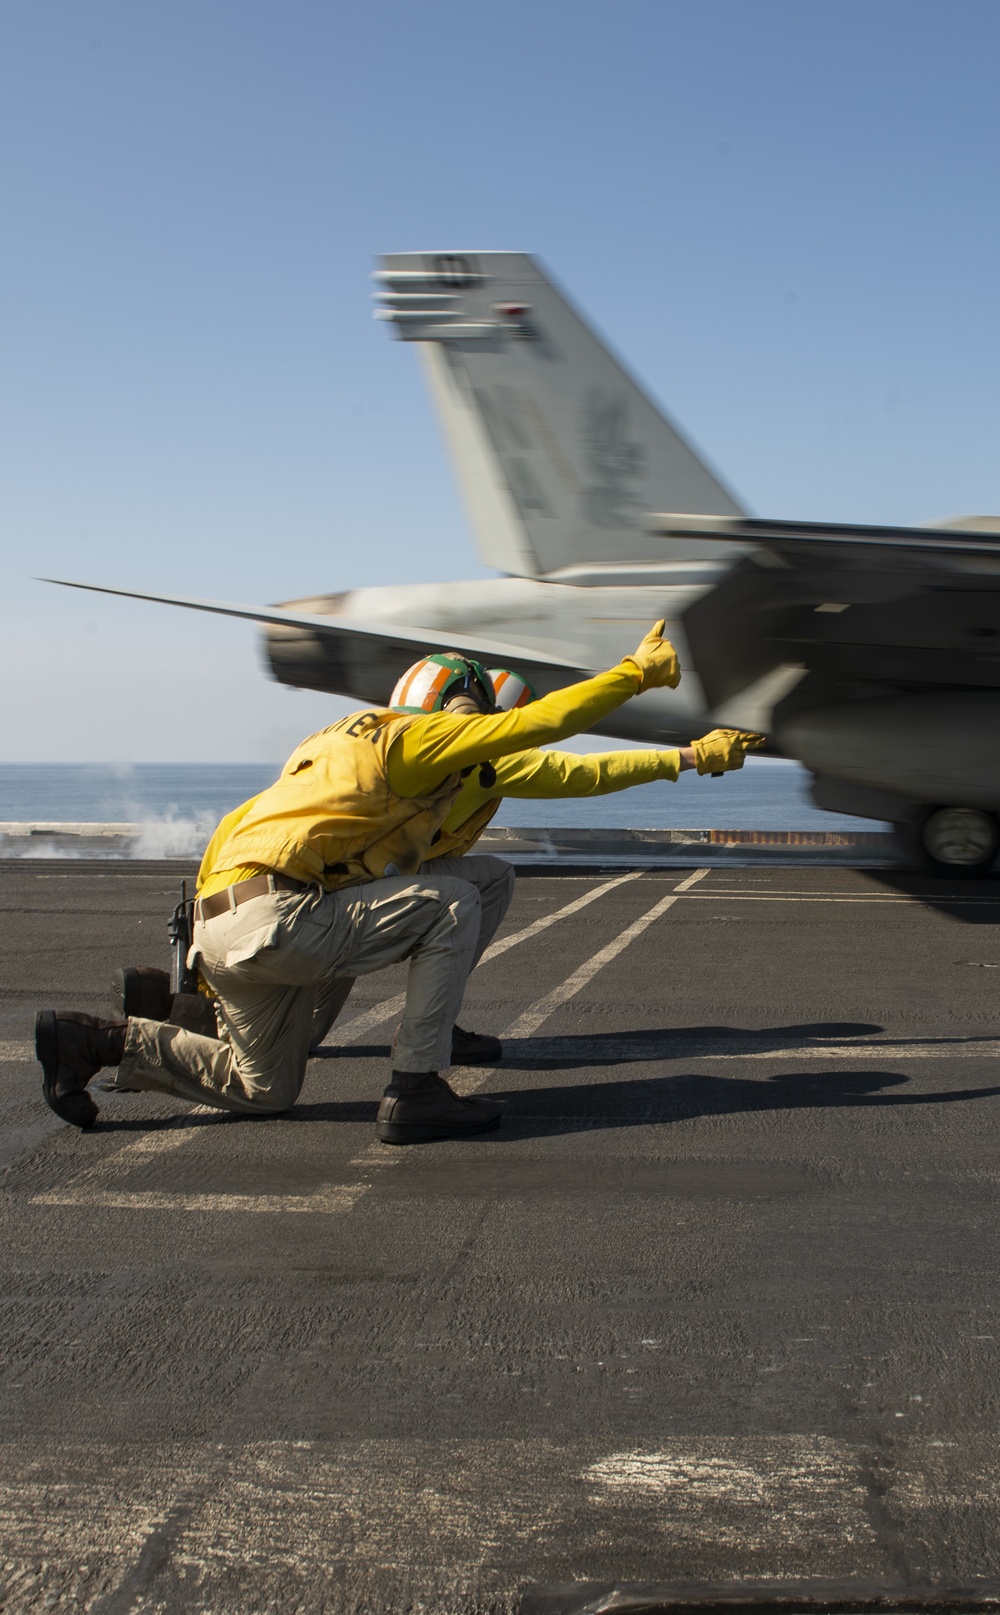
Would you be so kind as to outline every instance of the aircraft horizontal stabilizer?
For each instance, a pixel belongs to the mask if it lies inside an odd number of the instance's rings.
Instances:
[[[267,648],[273,671],[282,681],[383,704],[407,664],[432,651],[454,650],[494,665],[508,666],[525,676],[542,693],[587,675],[593,671],[533,648],[490,637],[383,621],[367,621],[352,616],[302,612],[278,607],[263,607],[123,589],[47,577],[38,581],[133,599],[137,599],[260,623],[268,627]]]
[[[926,527],[905,527],[717,517],[690,513],[651,514],[645,522],[648,530],[665,538],[705,539],[715,543],[724,538],[743,545],[754,544],[779,551],[787,547],[828,546],[841,549],[850,548],[909,550],[929,557],[955,555],[1000,555],[1000,530],[989,525],[962,529],[951,524]],[[986,522],[986,518],[973,518],[969,521]]]

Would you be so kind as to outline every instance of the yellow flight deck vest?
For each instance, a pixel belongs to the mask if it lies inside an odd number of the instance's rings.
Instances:
[[[344,719],[304,741],[290,757],[277,781],[253,800],[224,841],[213,852],[213,871],[262,867],[332,890],[384,877],[387,873],[414,874],[425,859],[462,786],[460,773],[449,774],[429,796],[401,798],[389,786],[387,768],[388,749],[403,728],[414,721],[414,716],[382,711],[366,711]]]
[[[484,802],[469,815],[461,824],[454,826],[444,824],[435,839],[430,857],[442,857],[460,857],[468,853],[501,806],[502,798],[498,796]]]

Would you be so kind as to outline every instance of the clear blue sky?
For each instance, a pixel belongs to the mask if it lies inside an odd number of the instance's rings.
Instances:
[[[478,565],[412,353],[370,320],[368,274],[379,251],[495,247],[537,252],[756,512],[798,517],[909,521],[1000,510],[1000,125],[997,90],[1000,8],[995,0],[572,0],[336,4],[288,0],[7,0],[0,13],[0,320],[0,514],[5,602],[0,759],[275,759],[343,704],[273,685],[262,672],[253,628],[51,589],[29,580],[42,573],[254,602],[373,583],[475,577]]]

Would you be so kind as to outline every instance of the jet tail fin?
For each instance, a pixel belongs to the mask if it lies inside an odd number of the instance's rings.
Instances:
[[[733,546],[659,536],[645,529],[645,513],[664,509],[736,518],[747,513],[571,305],[533,257],[515,253],[410,253],[383,256],[376,274],[376,315],[392,324],[398,337],[418,343],[483,561],[503,572],[540,577],[582,564],[708,559],[711,554],[732,555]]]

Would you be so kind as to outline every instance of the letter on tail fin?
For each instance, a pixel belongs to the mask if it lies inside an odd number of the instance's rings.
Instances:
[[[746,513],[570,305],[534,259],[521,253],[463,253],[385,255],[376,276],[378,316],[392,322],[399,337],[418,342],[484,562],[504,572],[538,577],[578,563],[702,560],[732,552],[727,544],[658,538],[644,531],[646,513],[668,511],[739,517]]]

